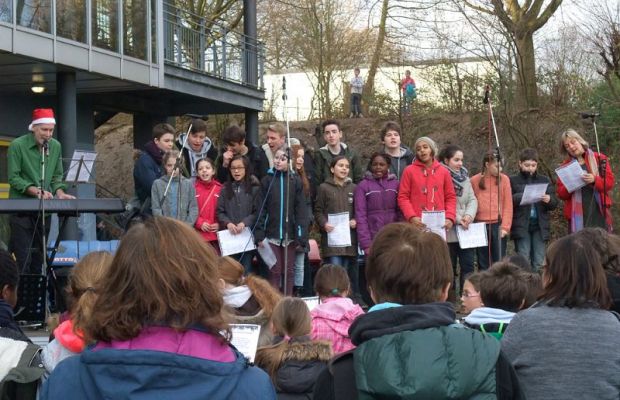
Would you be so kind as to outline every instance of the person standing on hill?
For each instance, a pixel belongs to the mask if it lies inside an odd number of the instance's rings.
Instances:
[[[350,80],[351,92],[351,109],[350,118],[357,117],[363,117],[361,110],[361,102],[363,90],[364,83],[363,79],[360,75],[360,69],[355,67],[354,72],[354,77]]]

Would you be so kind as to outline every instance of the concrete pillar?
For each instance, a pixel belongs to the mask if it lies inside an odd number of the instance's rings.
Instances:
[[[248,141],[257,145],[262,145],[259,142],[259,134],[258,136],[259,128],[259,124],[258,111],[246,109],[245,114],[245,126],[246,136]]]
[[[62,146],[62,156],[64,159],[65,172],[70,166],[70,161],[77,144],[77,105],[76,72],[58,72],[56,79],[57,90],[56,131],[56,136]],[[80,240],[80,231],[76,218],[70,218],[67,222],[61,238],[65,240]],[[78,196],[77,188],[70,186],[68,192]]]
[[[135,113],[133,116],[133,125],[134,147],[140,149],[150,140],[152,139],[152,128],[159,123],[170,123],[170,120],[165,116],[160,116],[142,113]]]

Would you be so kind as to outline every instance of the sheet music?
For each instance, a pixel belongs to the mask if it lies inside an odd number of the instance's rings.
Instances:
[[[345,213],[328,214],[328,224],[334,226],[334,230],[327,233],[329,247],[346,247],[351,246],[351,235],[349,221],[349,212],[343,212]]]
[[[459,242],[460,247],[464,249],[482,247],[487,246],[487,235],[485,223],[473,223],[469,224],[468,229],[464,229],[461,225],[457,225],[456,231]]]
[[[442,239],[446,240],[445,219],[445,211],[423,211],[421,220],[425,224],[427,229],[434,233],[438,234]]]
[[[571,193],[580,188],[586,185],[586,183],[581,177],[585,172],[576,160],[566,165],[558,168],[555,171],[558,176],[559,177],[569,193]]]
[[[233,346],[252,362],[253,362],[256,353],[261,329],[260,325],[250,324],[230,324],[231,331],[232,335],[231,342]]]
[[[266,238],[261,242],[263,245],[258,247],[258,252],[261,257],[270,270],[277,262],[276,254],[273,251],[267,238]]]
[[[88,182],[91,176],[91,172],[98,153],[90,151],[74,150],[69,168],[67,169],[66,181],[71,182]],[[82,165],[80,167],[80,161],[83,159]],[[79,175],[77,174],[79,169]]]
[[[548,188],[548,183],[540,183],[536,184],[528,184],[525,186],[520,205],[528,205],[536,203],[541,200],[542,196],[546,194],[547,186]]]
[[[305,302],[311,312],[316,306],[317,306],[321,303],[320,302],[319,296],[315,296],[311,297],[304,297],[301,299]]]
[[[222,256],[228,256],[228,255],[241,253],[245,251],[250,251],[256,249],[253,236],[249,228],[245,227],[240,234],[233,234],[227,229],[219,231],[217,233],[218,240]]]

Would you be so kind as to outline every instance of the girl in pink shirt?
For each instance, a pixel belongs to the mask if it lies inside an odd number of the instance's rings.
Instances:
[[[311,339],[331,341],[334,354],[345,352],[355,347],[351,342],[348,332],[350,326],[358,316],[364,314],[362,308],[347,297],[350,291],[350,283],[347,272],[340,266],[325,263],[316,274],[314,287],[320,299],[320,304],[311,311],[312,321]]]

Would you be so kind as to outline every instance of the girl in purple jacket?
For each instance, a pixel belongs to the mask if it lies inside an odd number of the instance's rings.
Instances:
[[[399,182],[394,174],[389,173],[390,158],[383,153],[375,152],[371,156],[365,177],[357,186],[355,190],[355,213],[357,224],[358,243],[363,251],[368,255],[372,241],[380,229],[387,224],[400,220],[397,201]]]

